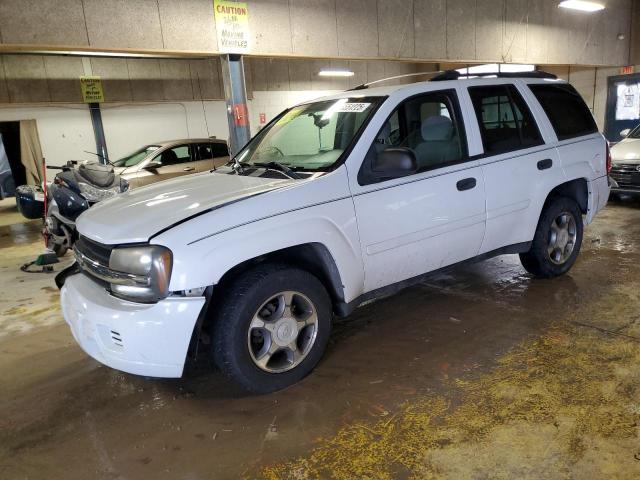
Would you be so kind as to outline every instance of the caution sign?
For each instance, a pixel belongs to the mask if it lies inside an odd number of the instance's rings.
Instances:
[[[83,99],[85,103],[99,103],[104,102],[104,96],[101,82],[101,78],[98,76],[80,76],[80,82]]]
[[[218,51],[225,53],[248,53],[250,46],[250,36],[248,20],[248,10],[247,3],[224,0],[214,0],[214,14],[217,33]]]

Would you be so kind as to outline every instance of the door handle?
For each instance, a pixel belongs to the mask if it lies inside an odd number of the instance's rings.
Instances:
[[[456,183],[457,190],[461,191],[473,189],[476,185],[476,179],[474,178],[468,178],[460,180]]]
[[[552,159],[545,159],[537,162],[537,166],[538,170],[543,170],[548,169],[552,167],[553,163]]]
[[[193,167],[186,167],[182,170],[186,172],[194,171],[196,169]]]

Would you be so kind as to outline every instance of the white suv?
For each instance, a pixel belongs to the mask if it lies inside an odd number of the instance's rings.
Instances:
[[[187,355],[199,344],[206,344],[220,370],[251,392],[267,392],[286,387],[307,375],[320,360],[327,344],[333,315],[345,316],[362,303],[420,281],[425,274],[462,261],[518,253],[525,269],[540,278],[565,274],[577,259],[584,227],[606,203],[609,194],[607,145],[586,105],[572,86],[544,72],[463,79],[449,71],[426,82],[394,87],[359,88],[290,108],[261,130],[227,167],[134,190],[98,204],[78,218],[77,263],[58,276],[63,312],[76,340],[90,356],[115,369],[146,376],[181,377]]]

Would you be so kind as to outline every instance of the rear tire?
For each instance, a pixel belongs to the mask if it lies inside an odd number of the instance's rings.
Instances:
[[[576,201],[567,197],[554,197],[548,201],[543,210],[539,220],[532,244],[529,251],[520,255],[520,259],[523,266],[529,273],[541,278],[550,278],[562,275],[569,271],[575,262],[581,246],[583,235],[583,228],[582,213]]]
[[[225,375],[247,391],[260,394],[276,391],[287,387],[299,381],[312,371],[322,357],[329,339],[332,314],[330,298],[322,284],[316,277],[305,271],[283,265],[265,264],[246,272],[221,292],[222,300],[215,307],[212,336],[212,351],[214,362]]]

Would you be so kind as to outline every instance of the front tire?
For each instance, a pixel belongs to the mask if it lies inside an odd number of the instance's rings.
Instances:
[[[268,393],[285,388],[299,381],[312,371],[323,355],[329,338],[332,314],[330,298],[320,281],[313,275],[305,271],[281,265],[265,264],[248,271],[221,292],[223,298],[216,308],[212,334],[213,358],[216,364],[225,375],[246,390],[257,394]]]
[[[581,246],[583,235],[583,228],[582,213],[576,201],[567,197],[554,197],[546,204],[540,217],[531,247],[529,251],[520,255],[520,259],[523,266],[529,273],[542,278],[550,278],[562,275],[569,271],[575,262]]]

